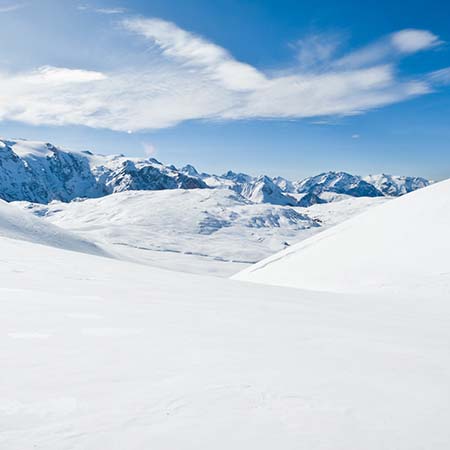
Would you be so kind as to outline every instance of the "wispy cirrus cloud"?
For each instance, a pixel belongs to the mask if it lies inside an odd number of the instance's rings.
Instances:
[[[390,34],[369,45],[348,54],[336,61],[336,66],[347,67],[361,67],[376,64],[385,61],[391,61],[419,51],[427,50],[438,46],[442,43],[437,36],[427,30],[405,29]]]
[[[15,3],[13,4],[0,4],[0,13],[5,13],[15,11],[21,9],[27,5],[24,3]]]
[[[434,84],[441,85],[450,85],[450,67],[445,68],[432,72],[428,75],[428,79]]]
[[[91,6],[88,4],[81,4],[76,7],[80,11],[89,11],[101,14],[111,15],[124,14],[127,12],[127,9],[123,7],[102,8],[98,8]]]
[[[123,14],[127,12],[126,8],[125,8],[119,7],[121,8],[99,8],[95,9],[95,12],[102,14],[110,15]]]
[[[84,83],[106,79],[106,75],[100,72],[77,69],[60,68],[51,66],[42,66],[35,70],[24,76],[24,80],[31,84],[43,84],[47,83],[54,84],[61,84],[65,85],[75,83]]]
[[[259,71],[250,65],[235,60],[227,50],[204,39],[192,33],[186,31],[169,22],[158,19],[128,19],[123,22],[123,26],[133,32],[141,35],[157,45],[165,56],[187,67],[196,68],[211,79],[232,90],[245,90],[258,88],[267,81],[266,77]]]
[[[294,119],[327,117],[357,114],[431,92],[434,84],[432,75],[418,76],[413,79],[399,77],[392,55],[399,58],[415,52],[432,48],[440,43],[438,37],[426,30],[401,30],[346,56],[337,56],[337,45],[328,39],[304,39],[298,46],[298,56],[305,63],[274,75],[235,59],[230,52],[202,37],[182,29],[173,23],[158,19],[128,18],[119,22],[132,39],[140,38],[148,51],[142,53],[142,63],[137,66],[117,69],[106,73],[46,66],[24,73],[0,73],[0,118],[35,124],[58,125],[79,125],[123,131],[136,131],[169,127],[188,120]]]
[[[300,70],[305,71],[316,71],[326,69],[336,56],[336,54],[343,43],[345,39],[343,35],[338,33],[312,33],[289,45],[296,52]]]

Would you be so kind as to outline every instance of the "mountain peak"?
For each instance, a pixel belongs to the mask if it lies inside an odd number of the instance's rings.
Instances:
[[[181,172],[186,174],[190,176],[198,176],[200,175],[196,168],[192,165],[191,164],[187,164],[187,165],[180,169]]]
[[[125,190],[146,190],[212,188],[231,188],[253,202],[297,206],[296,194],[304,194],[301,200],[302,205],[318,203],[322,200],[321,196],[328,192],[358,197],[399,196],[430,184],[428,180],[418,177],[406,177],[383,174],[361,177],[341,171],[329,171],[293,183],[282,177],[272,178],[266,175],[256,177],[230,170],[221,176],[199,173],[193,165],[188,164],[179,170],[173,165],[167,166],[154,158],[143,159],[129,158],[123,155],[107,156],[97,155],[88,150],[78,152],[64,150],[48,142],[1,139],[0,144],[0,163],[2,167],[0,174],[0,197],[8,201],[23,200],[39,203],[47,203],[53,200],[68,202],[76,198],[100,197],[108,194]]]

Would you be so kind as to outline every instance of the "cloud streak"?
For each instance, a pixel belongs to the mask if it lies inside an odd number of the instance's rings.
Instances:
[[[91,6],[87,4],[81,4],[76,7],[80,11],[85,11],[99,13],[99,14],[112,15],[125,14],[127,11],[127,9],[122,7],[106,8],[96,8]]]
[[[230,52],[200,36],[182,29],[172,23],[157,19],[129,18],[121,21],[121,25],[134,38],[140,38],[148,48],[141,65],[105,73],[75,69],[44,66],[25,73],[0,73],[0,119],[14,120],[37,125],[79,125],[123,131],[137,131],[170,127],[187,120],[295,119],[360,114],[371,109],[406,100],[433,91],[433,79],[446,78],[446,73],[425,76],[412,80],[399,78],[392,59],[437,46],[439,39],[427,30],[402,30],[385,37],[363,49],[340,58],[336,58],[336,45],[328,40],[326,44],[319,40],[303,40],[299,47],[299,56],[306,63],[283,74],[272,76],[250,65],[235,59]]]
[[[442,43],[437,36],[427,30],[405,29],[391,34],[365,47],[350,53],[335,62],[337,67],[362,67],[379,63],[382,61],[391,61],[416,52],[430,49],[438,46]]]
[[[25,8],[25,4],[21,3],[16,3],[18,4],[14,4],[0,5],[0,13],[6,13],[18,10],[23,8],[24,6]]]

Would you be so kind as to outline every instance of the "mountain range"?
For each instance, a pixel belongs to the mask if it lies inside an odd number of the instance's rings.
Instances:
[[[199,172],[190,164],[179,169],[172,165],[165,165],[154,158],[143,159],[116,155],[108,156],[96,155],[89,151],[70,151],[57,147],[50,143],[31,141],[20,139],[12,140],[0,139],[0,198],[7,201],[25,201],[46,204],[54,200],[68,202],[78,198],[98,198],[114,193],[133,190],[206,189],[229,188],[254,203],[266,203],[285,206],[310,206],[314,204],[337,200],[340,196],[367,197],[398,196],[429,185],[431,181],[418,177],[396,176],[382,174],[364,177],[341,172],[328,172],[293,182],[282,177],[273,178],[265,175],[255,177],[244,173],[227,172],[222,175],[217,175]]]

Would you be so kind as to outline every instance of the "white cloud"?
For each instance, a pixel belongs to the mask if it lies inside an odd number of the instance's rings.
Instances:
[[[342,36],[336,33],[332,34],[328,33],[316,33],[299,40],[292,45],[291,45],[297,52],[297,56],[301,70],[307,70],[307,71],[320,69],[326,67],[335,56],[336,52],[342,43]]]
[[[212,80],[217,81],[232,90],[245,90],[254,89],[262,85],[267,81],[265,76],[252,66],[235,60],[228,51],[192,33],[186,31],[169,22],[158,19],[129,19],[122,22],[128,30],[141,35],[148,39],[159,47],[165,56],[179,62],[185,66],[200,69]]]
[[[430,48],[440,44],[438,37],[426,30],[406,29],[392,34],[391,39],[392,45],[399,51],[403,53],[412,53]]]
[[[354,134],[350,137],[352,137],[352,139],[359,139],[360,137],[360,135],[358,134]]]
[[[76,7],[80,11],[90,11],[95,12],[101,14],[111,15],[124,14],[127,12],[127,9],[122,7],[106,8],[96,8],[91,6],[87,4],[81,4]]]
[[[368,66],[379,63],[383,61],[392,61],[408,54],[438,46],[442,43],[436,35],[426,30],[407,29],[395,32],[372,43],[362,48],[348,54],[336,61],[336,66],[341,67],[351,68]]]
[[[133,35],[139,34],[148,46],[148,51],[143,53],[141,64],[103,73],[92,71],[44,66],[25,73],[0,73],[0,119],[15,120],[37,125],[82,125],[128,132],[169,127],[186,120],[214,120],[319,118],[356,114],[430,92],[433,84],[432,76],[411,80],[400,79],[392,62],[380,61],[378,57],[369,65],[370,58],[361,66],[345,66],[333,60],[333,49],[314,42],[311,52],[317,62],[327,60],[327,66],[320,65],[320,70],[292,71],[287,74],[269,75],[248,64],[236,60],[227,50],[196,35],[181,29],[174,24],[157,19],[128,19],[121,23]],[[302,54],[307,54],[305,40]],[[389,35],[382,42],[391,40]]]
[[[430,81],[435,84],[442,85],[449,85],[450,83],[450,67],[446,67],[448,68],[441,69],[430,73],[429,76]]]
[[[127,11],[126,10],[125,8],[99,8],[95,9],[95,11],[101,14],[113,15],[118,14],[123,14]]]
[[[42,66],[24,77],[24,79],[30,83],[42,84],[47,83],[56,84],[85,83],[94,81],[98,81],[106,79],[106,75],[100,72],[77,69],[72,69],[49,66]]]

